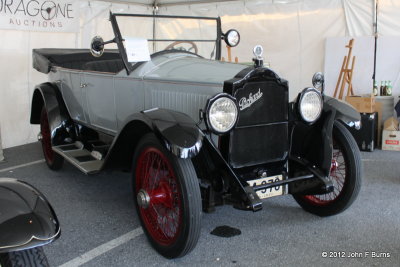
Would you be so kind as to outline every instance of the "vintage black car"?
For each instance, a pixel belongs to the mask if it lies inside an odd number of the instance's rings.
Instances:
[[[262,46],[255,46],[252,66],[221,61],[222,39],[230,47],[237,46],[241,37],[235,29],[222,33],[220,18],[121,14],[109,13],[114,36],[109,42],[98,36],[93,39],[90,50],[80,49],[37,49],[33,51],[33,65],[38,71],[49,74],[49,81],[35,87],[32,102],[31,123],[41,125],[40,138],[47,165],[54,170],[60,169],[65,158],[85,173],[91,174],[110,168],[129,169],[132,174],[132,189],[136,207],[144,230],[152,246],[165,257],[172,258],[183,256],[194,248],[199,238],[202,211],[211,212],[219,205],[230,204],[239,209],[254,211],[262,209],[264,199],[291,193],[303,209],[320,216],[328,216],[342,212],[351,205],[359,192],[362,175],[362,167],[359,150],[345,125],[358,128],[360,124],[360,116],[351,106],[323,94],[323,76],[314,76],[314,87],[306,87],[292,103],[288,98],[288,82],[280,77],[272,70],[263,66]],[[126,22],[136,19],[159,23],[164,20],[183,22],[189,28],[173,32],[177,24],[163,23],[164,31],[150,32],[150,37],[133,38],[129,37],[139,24]],[[201,39],[201,34],[195,34],[196,26],[205,24],[212,36]],[[103,50],[106,44],[117,44],[117,50]],[[138,53],[142,60],[133,59]],[[122,29],[122,21],[129,26]],[[187,39],[192,32],[195,36]]]
[[[0,266],[5,267],[28,266],[35,266],[40,267],[49,265],[43,250],[42,246],[52,242],[58,238],[61,232],[59,223],[56,215],[50,204],[42,193],[27,183],[11,178],[0,178]]]

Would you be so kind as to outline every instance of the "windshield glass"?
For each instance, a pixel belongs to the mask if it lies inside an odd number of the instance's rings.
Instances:
[[[179,17],[159,16],[155,17],[151,16],[133,15],[127,15],[115,14],[117,23],[123,39],[132,37],[139,38],[144,38],[148,40],[150,54],[168,49],[174,49],[183,50],[195,53],[207,59],[216,59],[217,51],[217,44],[218,40],[217,35],[218,29],[217,18]]]

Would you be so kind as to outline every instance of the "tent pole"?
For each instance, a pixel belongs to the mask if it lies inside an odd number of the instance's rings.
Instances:
[[[154,0],[153,5],[153,15],[157,15],[158,13],[158,5],[157,0]],[[156,19],[157,18],[153,17],[153,40],[157,39],[156,38]],[[157,52],[156,51],[156,42],[153,42],[153,53]]]
[[[377,48],[378,30],[378,10],[379,0],[375,0],[374,11],[374,24],[373,22],[374,30],[374,59],[373,76],[372,75],[373,82],[373,86],[375,85],[376,79],[376,66]]]

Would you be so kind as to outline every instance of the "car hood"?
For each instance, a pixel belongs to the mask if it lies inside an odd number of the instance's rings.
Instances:
[[[145,80],[159,80],[175,82],[180,82],[201,83],[223,85],[224,81],[232,78],[242,70],[249,66],[244,65],[205,59],[197,56],[186,53],[170,53],[154,57],[151,61],[147,62],[135,71],[136,75]]]

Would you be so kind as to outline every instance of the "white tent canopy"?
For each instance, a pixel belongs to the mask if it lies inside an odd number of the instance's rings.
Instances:
[[[373,33],[374,0],[265,0],[214,1],[202,0],[117,0],[115,1],[79,1],[79,31],[75,33],[21,31],[0,29],[1,38],[0,47],[0,78],[2,82],[0,94],[0,118],[2,147],[9,147],[35,141],[39,128],[29,124],[31,96],[34,86],[47,80],[46,76],[32,69],[31,54],[33,48],[55,47],[60,48],[87,48],[93,35],[107,35],[105,26],[109,26],[108,18],[109,12],[143,13],[150,14],[155,11],[153,7],[157,6],[157,13],[163,15],[221,16],[223,31],[234,28],[241,33],[241,44],[232,50],[233,56],[237,56],[240,62],[251,62],[253,45],[261,44],[264,48],[266,63],[281,76],[289,81],[291,100],[305,87],[310,85],[313,72],[324,70],[324,65],[329,67],[327,93],[331,92],[337,77],[345,51],[344,44],[349,37],[361,38],[355,42],[354,54],[359,57],[358,52],[366,53],[369,58],[373,53],[370,47]],[[400,25],[398,21],[400,14],[400,1],[388,0],[380,0],[379,26],[380,38],[389,38],[394,50],[400,37]],[[355,65],[354,87],[369,91],[371,82],[372,67],[368,58],[366,65]],[[384,76],[383,66],[378,66],[377,80],[392,80],[394,84],[394,93],[398,93],[400,69],[388,64],[387,68],[391,68],[390,77]],[[325,49],[326,41],[333,38],[343,39],[343,43],[337,42],[329,46],[329,51]],[[388,62],[398,58],[391,56],[388,60],[381,58],[381,62]],[[330,61],[326,61],[325,52],[330,56]],[[226,57],[226,49],[223,48],[222,55]]]

